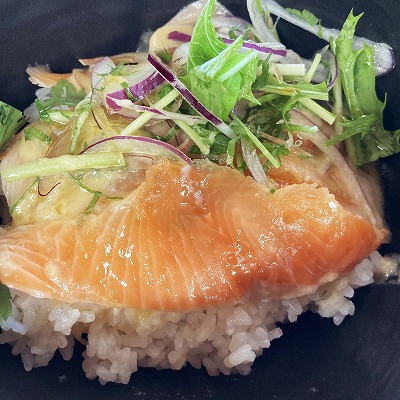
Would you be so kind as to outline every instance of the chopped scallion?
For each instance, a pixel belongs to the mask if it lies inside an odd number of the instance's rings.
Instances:
[[[31,126],[29,126],[24,130],[24,134],[25,140],[30,140],[32,136],[33,137],[47,144],[49,144],[51,141],[51,137],[45,134],[41,131]]]

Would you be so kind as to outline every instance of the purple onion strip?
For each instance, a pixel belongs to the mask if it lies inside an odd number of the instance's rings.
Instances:
[[[188,115],[175,112],[171,112],[137,104],[133,103],[126,99],[122,100],[117,99],[115,104],[119,108],[114,112],[120,115],[129,118],[138,118],[138,113],[145,112],[151,112],[157,115],[152,118],[157,119],[169,119],[173,120],[175,119],[185,121],[190,124],[205,124],[207,121],[203,117],[199,116]],[[128,105],[122,104],[124,101]]]
[[[286,56],[286,50],[280,49],[274,49],[259,43],[257,43],[250,41],[244,41],[243,46],[245,48],[252,49],[264,53],[272,54],[284,57]],[[177,31],[173,31],[168,34],[168,39],[174,40],[182,42],[190,42],[191,36],[187,34]],[[221,38],[227,44],[232,44],[235,40],[227,38]]]
[[[136,100],[140,100],[153,91],[164,82],[164,78],[156,72],[152,72],[148,77],[141,81],[129,87],[130,91]],[[106,101],[108,106],[113,109],[118,109],[118,107],[112,99],[120,99],[118,100],[128,99],[125,89],[122,89],[115,92],[108,94]]]
[[[148,60],[157,70],[186,100],[195,110],[209,121],[228,137],[231,138],[235,138],[236,136],[228,125],[227,125],[200,103],[195,97],[177,77],[169,69],[159,58],[154,55],[150,54],[148,56]]]
[[[168,39],[177,41],[181,42],[186,43],[191,41],[191,35],[187,34],[177,31],[173,31],[168,34]]]
[[[260,43],[256,43],[251,41],[244,41],[243,46],[245,48],[251,49],[264,53],[272,54],[284,57],[286,56],[286,50],[280,49],[274,49],[270,47],[268,47]],[[231,44],[235,41],[233,39],[223,38],[222,40],[227,44]]]
[[[153,153],[158,156],[161,150],[171,153],[178,157],[188,164],[193,164],[192,160],[182,152],[170,144],[159,140],[147,137],[141,136],[114,136],[109,138],[103,139],[95,143],[90,145],[79,154],[82,154],[88,152],[96,147],[100,147],[102,144],[113,141],[122,141],[128,140],[136,142],[149,144],[154,147],[155,151],[158,145],[158,152],[156,151]]]
[[[331,90],[335,83],[338,77],[339,73],[339,70],[337,58],[332,52],[332,57],[334,57],[334,64],[333,62],[334,68],[334,72],[330,81],[327,85],[327,89],[330,90]]]

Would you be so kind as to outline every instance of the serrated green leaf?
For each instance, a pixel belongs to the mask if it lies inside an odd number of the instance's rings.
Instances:
[[[353,42],[356,26],[362,14],[354,16],[352,10],[348,16],[337,39],[331,44],[331,48],[335,52],[339,68],[340,80],[345,97],[348,112],[344,114],[343,133],[331,139],[327,144],[331,145],[343,140],[346,146],[347,153],[354,165],[361,166],[369,162],[400,152],[400,131],[389,131],[384,129],[383,122],[383,111],[385,107],[385,102],[381,102],[376,95],[376,81],[374,67],[374,52],[372,47],[366,44],[359,50],[353,50]]]
[[[259,103],[252,94],[251,87],[255,80],[258,61],[258,56],[255,51],[243,52],[238,52],[243,43],[243,37],[240,37],[233,43],[215,57],[192,69],[189,74],[186,81],[197,99],[216,116],[224,121],[228,121],[228,116],[240,98],[245,98],[254,103]]]
[[[201,65],[211,59],[215,57],[228,46],[218,37],[212,22],[212,17],[215,6],[216,0],[209,0],[200,15],[197,21],[193,31],[189,49],[187,68],[187,73],[197,66]]]
[[[62,106],[66,106],[73,107],[77,105],[85,98],[86,94],[83,88],[78,91],[72,84],[64,79],[60,79],[55,86],[50,87],[50,94],[48,98],[41,102],[41,105],[47,110],[56,107]]]
[[[320,23],[322,21],[312,13],[309,11],[305,9],[301,11],[293,8],[286,8],[287,11],[291,14],[303,20],[309,24],[309,25],[314,26]]]
[[[0,153],[6,147],[9,141],[13,135],[19,132],[21,128],[25,125],[25,120],[24,120],[22,112],[8,104],[0,101]]]

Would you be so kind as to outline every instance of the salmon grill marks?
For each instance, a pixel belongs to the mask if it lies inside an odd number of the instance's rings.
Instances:
[[[384,238],[384,232],[375,228],[367,221],[346,211],[326,189],[307,184],[295,184],[283,187],[272,194],[251,178],[243,176],[235,170],[206,163],[196,167],[180,165],[164,160],[149,170],[143,184],[124,199],[112,202],[98,215],[89,215],[76,220],[51,222],[47,225],[30,225],[13,228],[0,236],[0,279],[2,283],[36,296],[53,298],[69,302],[84,301],[110,306],[145,309],[185,311],[209,307],[241,298],[250,289],[255,280],[261,281],[272,295],[278,296],[294,291],[300,293],[352,270],[356,264],[377,248]]]

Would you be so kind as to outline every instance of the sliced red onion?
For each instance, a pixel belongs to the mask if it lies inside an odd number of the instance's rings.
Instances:
[[[135,98],[135,100],[140,100],[153,91],[164,82],[164,78],[154,70],[153,71],[149,70],[150,74],[146,76],[138,82],[130,86],[129,85],[129,90]],[[110,108],[114,110],[118,107],[116,103],[113,99],[119,99],[121,100],[128,99],[127,92],[123,89],[107,94],[106,99],[106,103]]]
[[[278,43],[267,43],[269,44],[261,43],[256,43],[252,41],[245,40],[243,44],[244,48],[252,49],[262,53],[272,54],[284,57],[286,56],[286,52],[285,48],[282,44]],[[190,42],[191,36],[187,34],[181,32],[175,31],[169,32],[168,39],[183,42]],[[232,44],[235,40],[227,38],[221,38],[227,44]]]
[[[286,51],[284,45],[283,45],[279,43],[267,43],[269,44],[262,43],[258,43],[251,41],[246,40],[243,44],[244,49],[245,48],[252,49],[262,53],[272,54],[284,57],[286,56]],[[227,44],[231,44],[235,41],[233,39],[223,38],[223,41]]]
[[[236,136],[230,127],[227,125],[211,112],[195,98],[195,97],[186,87],[162,61],[155,55],[149,54],[148,56],[148,60],[158,71],[185,99],[197,112],[209,121],[223,133],[230,138],[235,138]]]
[[[328,91],[331,90],[339,76],[339,69],[337,59],[335,55],[329,50],[324,54],[326,54],[328,58],[329,66],[330,64],[331,78],[329,83],[328,81],[327,87]]]
[[[116,66],[114,62],[109,57],[105,57],[93,67],[91,75],[91,82],[92,88],[97,89],[95,88],[100,89],[100,84],[106,75],[110,74],[110,73]]]
[[[329,43],[331,38],[336,39],[340,32],[339,30],[322,27],[318,25],[312,26],[308,23],[300,18],[288,12],[288,11],[273,0],[260,0],[263,7],[268,9],[270,13],[291,23],[321,38]],[[375,75],[380,76],[386,74],[392,70],[395,65],[395,61],[392,47],[384,43],[379,43],[360,37],[354,36],[353,41],[353,47],[357,50],[363,48],[365,42],[366,43],[374,48]],[[255,0],[248,0],[248,4],[250,2],[255,2]]]
[[[176,31],[173,31],[168,34],[168,39],[169,39],[182,42],[190,42],[191,40],[191,35]]]
[[[172,112],[161,109],[162,110],[133,103],[129,100],[124,100],[114,99],[113,102],[116,106],[116,108],[112,107],[118,115],[121,115],[128,118],[137,118],[140,112],[151,112],[156,114],[152,119],[162,119],[179,120],[184,121],[191,125],[198,124],[204,124],[208,121],[206,119],[200,116],[193,116],[180,113]]]
[[[117,151],[124,153],[140,155],[141,156],[156,156],[166,158],[175,161],[183,161],[188,164],[193,164],[192,160],[182,152],[173,146],[163,141],[141,136],[114,136],[99,141],[87,147],[81,154],[86,153],[91,153]]]

